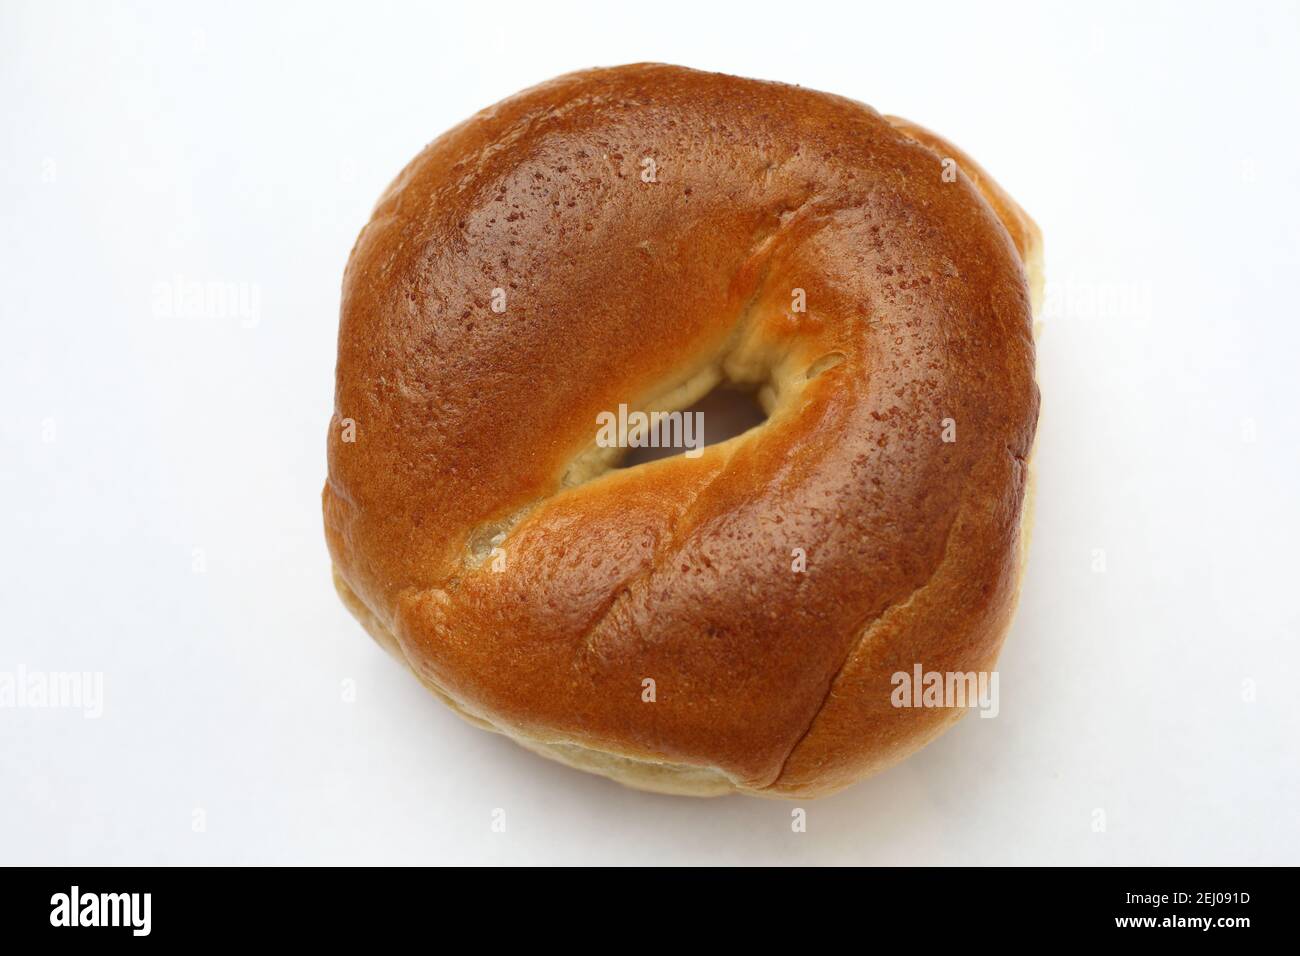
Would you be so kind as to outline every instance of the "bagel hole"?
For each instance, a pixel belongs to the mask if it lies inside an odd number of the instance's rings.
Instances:
[[[742,434],[764,423],[769,417],[759,402],[759,396],[756,388],[724,383],[716,387],[695,403],[680,412],[684,420],[689,414],[692,422],[700,422],[703,426],[703,447],[715,445]],[[641,447],[630,449],[617,467],[628,468],[658,460],[684,454],[689,449],[681,447]],[[701,417],[695,418],[697,412]]]

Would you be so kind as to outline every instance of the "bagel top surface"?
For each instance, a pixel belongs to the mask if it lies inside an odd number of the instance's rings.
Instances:
[[[1016,597],[1021,508],[1038,407],[1030,299],[1024,265],[1038,239],[1032,223],[972,162],[932,134],[848,99],[800,88],[650,63],[562,76],[483,111],[429,144],[390,185],[357,242],[345,273],[325,510],[328,543],[338,574],[416,672],[467,712],[519,737],[720,772],[741,789],[793,794],[830,791],[903,755],[943,728],[947,716],[891,706],[892,673],[991,667]],[[762,425],[703,451],[621,469],[595,440],[601,412],[685,408],[719,382],[759,389],[770,415]]]

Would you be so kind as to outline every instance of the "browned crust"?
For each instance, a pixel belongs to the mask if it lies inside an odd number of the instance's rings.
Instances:
[[[468,714],[529,743],[704,771],[738,789],[799,796],[830,792],[901,757],[943,730],[953,712],[891,707],[889,675],[898,669],[977,670],[992,666],[1014,603],[1021,510],[1038,405],[1029,296],[1022,267],[1032,223],[965,157],[957,182],[944,182],[935,138],[849,100],[798,88],[648,63],[562,76],[486,110],[429,145],[391,185],[359,239],[345,274],[325,508],[327,540],[344,589],[419,675]],[[680,457],[566,486],[591,448],[598,411],[645,406],[716,368],[777,395],[767,424],[692,459]],[[496,531],[504,534],[505,571],[478,561]],[[805,370],[832,352],[845,358],[808,381]],[[791,314],[791,289],[806,290],[808,313]],[[491,289],[507,289],[507,313],[490,311]],[[791,573],[791,549],[807,551],[807,572]],[[942,419],[957,421],[958,442],[940,441]],[[656,681],[656,702],[642,701],[643,678]],[[656,183],[641,179],[645,156],[655,160]],[[343,442],[342,419],[355,420],[356,442]]]

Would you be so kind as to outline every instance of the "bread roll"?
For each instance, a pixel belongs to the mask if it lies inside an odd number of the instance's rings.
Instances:
[[[939,734],[965,711],[957,707],[895,707],[896,673],[990,671],[1014,608],[1023,560],[1024,508],[1038,409],[1031,303],[1039,294],[1040,237],[1031,219],[967,156],[928,131],[852,100],[806,89],[650,63],[566,74],[488,108],[429,144],[389,186],[356,243],[345,273],[323,514],[339,594],[373,637],[460,715],[546,756],[648,791],[818,797],[895,763]],[[768,419],[730,440],[632,467],[616,468],[623,449],[598,440],[610,414],[682,410],[719,385],[754,390]]]

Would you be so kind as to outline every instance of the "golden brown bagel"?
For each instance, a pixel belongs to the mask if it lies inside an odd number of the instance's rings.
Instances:
[[[1018,593],[1027,469],[1038,413],[1028,266],[1038,262],[1038,229],[975,163],[929,132],[848,99],[804,89],[652,63],[564,75],[485,110],[428,145],[387,190],[354,247],[344,280],[324,522],[340,595],[372,635],[463,716],[545,755],[644,789],[704,795],[738,791],[777,796],[824,795],[891,764],[928,742],[965,711],[892,706],[894,672],[992,669]],[[704,450],[622,470],[596,441],[598,414],[619,408],[681,410],[720,382],[758,389],[770,415],[764,425]],[[955,421],[956,442],[943,441],[944,419]],[[805,290],[806,312],[792,308],[796,288]]]

